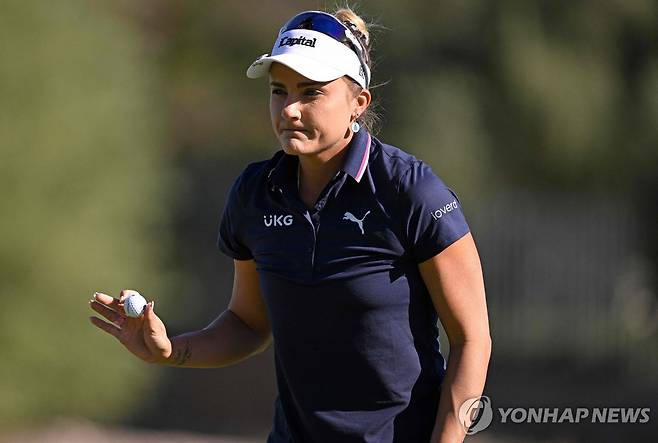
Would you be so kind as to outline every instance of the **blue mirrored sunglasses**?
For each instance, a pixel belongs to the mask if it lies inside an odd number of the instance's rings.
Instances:
[[[306,11],[295,16],[282,27],[279,34],[295,29],[306,29],[319,32],[329,36],[338,41],[348,46],[357,56],[361,65],[361,70],[363,71],[366,85],[369,85],[369,71],[367,63],[367,51],[363,48],[362,44],[350,29],[333,15],[319,11]]]

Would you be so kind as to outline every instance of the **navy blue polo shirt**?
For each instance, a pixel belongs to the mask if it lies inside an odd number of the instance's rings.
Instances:
[[[343,166],[326,187],[311,210],[301,200],[297,189],[298,158],[279,151],[270,160],[250,164],[233,184],[219,229],[218,247],[235,260],[255,260],[272,329],[278,391],[273,428],[268,443],[299,442],[383,442],[428,443],[434,423],[445,366],[439,347],[436,311],[417,267],[469,232],[458,198],[423,162],[395,147],[382,143],[363,130],[351,139]]]

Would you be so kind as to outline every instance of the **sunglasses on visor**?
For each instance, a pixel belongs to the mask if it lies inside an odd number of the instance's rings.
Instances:
[[[347,45],[357,56],[361,65],[361,69],[364,75],[366,85],[369,85],[370,78],[370,74],[367,63],[367,53],[359,40],[349,28],[335,17],[330,14],[318,11],[309,11],[300,13],[287,22],[280,30],[279,34],[296,29],[307,29],[322,33],[331,37],[337,41]]]

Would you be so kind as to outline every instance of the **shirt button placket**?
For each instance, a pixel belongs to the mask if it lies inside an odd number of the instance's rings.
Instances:
[[[311,268],[312,278],[314,278],[316,263],[317,256],[318,252],[318,248],[320,220],[319,208],[317,211],[312,214],[313,228],[314,229],[313,234],[312,262]]]
[[[307,253],[308,272],[309,280],[313,280],[313,274],[315,262],[315,251],[317,235],[316,231],[316,227],[314,221],[315,217],[310,214],[308,210],[304,214],[304,216],[308,222],[308,229],[310,229],[310,238],[306,237],[303,239],[309,243],[306,249]]]

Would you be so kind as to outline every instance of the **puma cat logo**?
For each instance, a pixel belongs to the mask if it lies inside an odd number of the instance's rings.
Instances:
[[[351,212],[345,212],[344,216],[343,216],[342,220],[347,220],[351,221],[355,223],[359,226],[360,229],[362,234],[364,234],[363,221],[370,212],[371,211],[367,211],[361,219],[356,218]]]

